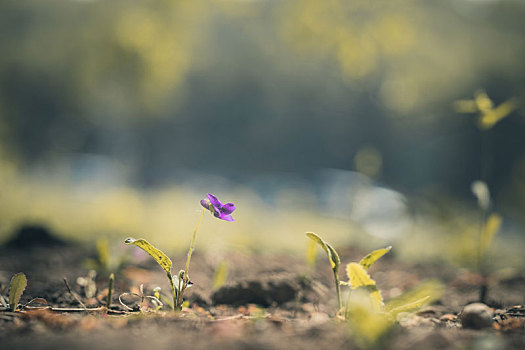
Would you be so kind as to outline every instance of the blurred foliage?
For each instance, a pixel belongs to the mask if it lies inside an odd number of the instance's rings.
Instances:
[[[226,282],[228,277],[229,271],[229,266],[228,261],[224,260],[222,260],[215,269],[212,289],[216,290],[223,286]]]
[[[267,173],[291,173],[308,178],[318,168],[354,169],[406,194],[426,197],[421,209],[414,205],[415,226],[410,233],[428,247],[427,239],[447,237],[448,243],[458,240],[458,227],[475,227],[475,221],[457,198],[469,201],[468,187],[480,174],[480,132],[471,126],[477,121],[455,114],[450,104],[462,98],[481,124],[493,127],[483,133],[492,143],[493,161],[489,184],[506,223],[523,223],[525,204],[525,128],[523,104],[525,75],[524,2],[508,0],[481,1],[335,0],[236,1],[232,0],[119,0],[113,1],[29,0],[0,2],[0,232],[3,237],[22,221],[44,221],[60,232],[87,240],[92,234],[139,235],[157,239],[163,247],[181,249],[186,243],[172,237],[192,231],[198,200],[203,195],[183,186],[187,178],[195,182],[196,174],[208,174],[199,184],[221,183],[239,205],[239,221],[235,228],[222,226],[206,237],[206,219],[202,232],[211,247],[245,245],[260,250],[272,241],[295,250],[303,231],[331,232],[330,242],[348,242],[351,235],[367,246],[371,245],[348,220],[330,218],[317,209],[316,192],[305,193],[293,186],[275,189],[275,180],[264,178]],[[430,223],[420,220],[430,198],[446,202],[431,208]],[[271,209],[264,196],[267,182],[278,193]],[[481,94],[468,101],[477,89],[484,88],[492,103],[487,107]],[[443,252],[451,246],[437,241],[431,248]],[[457,213],[443,218],[440,211],[460,207]]]
[[[462,186],[476,170],[474,150],[462,144],[475,144],[476,138],[462,129],[466,122],[451,115],[450,102],[467,95],[480,86],[486,87],[497,103],[511,95],[522,97],[525,71],[521,62],[525,49],[523,20],[525,5],[512,1],[473,2],[469,1],[422,2],[410,0],[381,1],[307,0],[267,1],[204,0],[114,1],[27,0],[0,3],[0,50],[0,132],[2,147],[29,166],[57,161],[72,164],[79,153],[101,154],[126,165],[129,179],[141,185],[158,184],[180,175],[182,168],[245,178],[261,171],[307,171],[313,167],[353,168],[352,158],[364,145],[382,154],[382,178],[406,186],[425,186],[440,181],[455,185],[453,178],[435,178],[435,165],[428,160],[436,156],[446,158],[445,169],[457,169],[454,175]],[[501,144],[510,164],[521,155],[521,150]],[[416,161],[422,170],[405,177],[406,168]],[[512,131],[524,130],[521,121],[518,128],[510,126],[499,132],[513,138]],[[471,166],[464,170],[456,165],[467,159]],[[454,143],[454,155],[445,147]]]
[[[454,105],[457,112],[462,113],[479,113],[479,117],[478,124],[480,128],[485,130],[494,127],[494,125],[514,111],[517,107],[517,99],[512,98],[495,107],[493,102],[483,90],[480,90],[476,92],[473,100],[457,100]]]

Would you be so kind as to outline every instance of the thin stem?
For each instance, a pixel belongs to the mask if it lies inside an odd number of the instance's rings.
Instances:
[[[108,312],[110,309],[112,298],[112,294],[114,283],[114,273],[111,273],[109,277],[108,290],[107,301],[107,305],[106,305]]]
[[[204,215],[206,209],[204,208],[203,208],[197,224],[193,233],[193,234],[188,253],[186,264],[184,271],[184,275],[182,277],[182,285],[179,290],[180,290],[179,297],[178,299],[179,303],[177,306],[181,307],[182,303],[182,299],[184,290],[186,288],[187,284],[189,266],[191,258],[195,245],[196,236]],[[180,287],[180,282],[181,276],[179,276],[179,285]]]
[[[185,270],[184,269],[185,276],[186,278],[188,271],[190,262],[193,251],[194,250],[196,235],[201,223],[206,209],[204,208],[203,208],[197,224],[195,230],[194,230],[190,246],[188,253]]]
[[[482,207],[481,212],[479,234],[478,241],[477,264],[478,273],[480,274],[481,278],[480,290],[479,295],[479,302],[485,303],[487,292],[488,287],[487,284],[487,279],[485,265],[485,253],[483,250],[482,241],[484,236],[485,236],[487,216],[487,210]]]
[[[168,273],[167,275],[169,279],[172,291],[173,301],[173,310],[175,311],[177,310],[178,296],[176,292],[175,287],[173,283],[173,279],[171,275]]]
[[[480,219],[480,226],[478,240],[477,265],[478,272],[481,276],[482,279],[480,287],[480,293],[479,298],[481,302],[485,302],[488,287],[487,284],[485,261],[485,253],[482,246],[482,238],[485,236],[486,224],[489,208],[481,208]],[[488,186],[492,174],[491,173],[493,159],[492,158],[492,143],[490,130],[482,132],[481,139],[481,163],[481,180],[485,182]]]
[[[342,306],[341,300],[340,283],[338,276],[337,271],[334,270],[335,283],[336,285],[337,297],[338,307],[337,311],[338,313]]]
[[[184,276],[181,276],[181,272],[180,270],[177,276],[178,276],[178,286],[177,290],[180,291],[180,292],[177,297],[177,306],[180,311],[182,308],[182,297],[183,291],[185,288],[185,286],[183,282]]]

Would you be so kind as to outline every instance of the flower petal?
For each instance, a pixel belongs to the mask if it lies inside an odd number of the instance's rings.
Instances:
[[[231,222],[235,221],[232,216],[227,214],[223,214],[221,213],[218,218],[223,220]]]
[[[217,208],[218,208],[222,207],[222,203],[219,201],[217,197],[210,193],[207,193],[207,197],[210,201],[213,206]]]
[[[209,210],[210,205],[210,201],[206,199],[202,199],[200,202],[201,206],[204,207],[204,208]]]
[[[231,214],[236,208],[236,206],[232,203],[227,203],[223,205],[221,211],[225,214]]]

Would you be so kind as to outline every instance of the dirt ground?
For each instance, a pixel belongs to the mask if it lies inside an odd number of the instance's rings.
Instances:
[[[325,257],[320,255],[314,272],[309,270],[302,258],[287,256],[270,256],[233,253],[223,258],[229,263],[229,273],[226,284],[213,290],[213,279],[219,258],[196,250],[189,273],[194,284],[185,294],[190,305],[178,313],[148,310],[145,304],[141,313],[137,303],[130,299],[126,301],[134,311],[127,311],[119,304],[118,296],[124,292],[137,291],[140,284],[144,284],[144,294],[153,295],[154,286],[161,286],[163,291],[169,290],[164,273],[152,259],[128,262],[115,271],[115,286],[110,313],[102,308],[107,291],[109,271],[99,271],[95,279],[97,290],[94,297],[87,297],[87,287],[78,284],[78,277],[87,277],[86,258],[96,258],[95,252],[84,247],[47,238],[33,240],[23,237],[0,248],[0,282],[5,296],[11,275],[24,271],[29,283],[21,300],[22,304],[36,297],[45,298],[47,305],[35,304],[30,308],[14,313],[6,310],[0,311],[0,349],[113,349],[117,348],[134,349],[156,348],[231,349],[354,349],[364,346],[355,340],[349,324],[335,317],[336,301],[332,275]],[[493,317],[492,325],[481,330],[462,327],[458,315],[466,304],[477,301],[480,277],[468,271],[437,264],[410,265],[397,260],[394,254],[388,254],[369,270],[386,300],[429,278],[437,278],[445,284],[445,292],[438,301],[401,322],[375,344],[376,349],[525,349],[525,274],[521,271],[502,278],[489,289],[488,301]],[[341,261],[346,262],[358,260],[365,253],[354,249],[340,249]],[[183,266],[186,257],[182,255],[172,259],[175,267]],[[84,311],[77,298],[88,308],[96,311]],[[67,290],[65,277],[73,293]]]

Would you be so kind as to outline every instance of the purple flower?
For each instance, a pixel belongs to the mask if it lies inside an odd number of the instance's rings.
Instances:
[[[228,221],[235,221],[231,215],[231,214],[236,208],[233,203],[229,203],[223,204],[219,201],[217,197],[212,194],[208,193],[207,195],[207,199],[202,199],[200,202],[203,207],[207,209],[216,217],[223,220]]]

